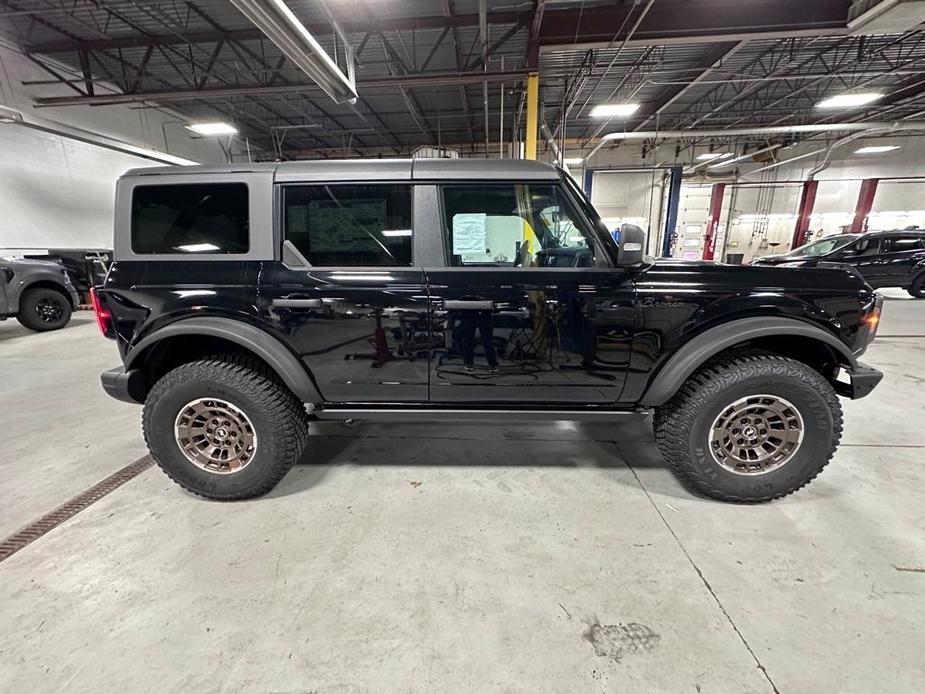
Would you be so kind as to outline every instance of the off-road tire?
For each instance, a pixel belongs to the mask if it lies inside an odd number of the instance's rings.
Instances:
[[[69,322],[72,312],[70,298],[60,291],[44,287],[38,287],[32,289],[28,289],[21,295],[17,320],[25,327],[31,330],[41,332],[61,329]],[[53,318],[44,317],[40,311],[42,304],[54,307],[56,314]]]
[[[145,401],[142,418],[144,438],[155,461],[173,481],[192,493],[214,500],[237,500],[261,496],[274,488],[301,456],[308,442],[308,421],[303,405],[263,362],[238,355],[217,355],[181,365],[168,372],[155,383]],[[219,398],[233,404],[248,417],[257,436],[257,446],[252,458],[242,469],[230,474],[215,474],[194,465],[183,453],[175,435],[175,422],[180,411],[188,402],[205,397]]]
[[[655,411],[654,424],[656,442],[664,458],[687,488],[697,493],[724,501],[750,503],[768,501],[793,493],[813,480],[830,460],[840,440],[842,429],[842,412],[838,398],[829,382],[814,369],[798,361],[774,355],[756,354],[719,358],[710,362],[690,377],[672,399]],[[802,416],[804,428],[803,440],[791,459],[779,467],[759,474],[743,474],[732,471],[718,462],[710,450],[710,434],[713,423],[724,408],[742,397],[760,394],[776,395],[792,403]]]
[[[907,290],[909,294],[915,298],[921,299],[925,298],[925,271],[914,278]]]

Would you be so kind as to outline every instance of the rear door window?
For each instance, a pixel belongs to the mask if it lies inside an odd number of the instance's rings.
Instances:
[[[248,186],[243,183],[210,183],[206,184],[142,185],[135,186],[132,199],[131,242],[133,253],[140,254],[246,254],[249,249],[249,215]]]
[[[284,236],[312,266],[329,267],[349,267],[410,266],[412,262],[412,186],[403,184],[371,184],[367,185],[299,185],[284,187]]]
[[[891,246],[891,251],[894,252],[915,251],[925,249],[925,237],[917,236],[911,236],[907,237],[897,237],[892,239]]]

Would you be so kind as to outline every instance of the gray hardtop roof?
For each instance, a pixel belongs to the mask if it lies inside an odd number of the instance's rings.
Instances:
[[[505,180],[511,179],[544,180],[556,180],[559,176],[557,169],[549,164],[532,160],[510,159],[423,159],[378,159],[310,160],[276,163],[239,163],[220,165],[149,167],[130,169],[122,177],[146,177],[187,175],[192,177],[200,174],[273,173],[276,181],[320,181],[405,180]]]

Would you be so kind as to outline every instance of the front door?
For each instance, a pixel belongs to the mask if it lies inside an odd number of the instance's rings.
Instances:
[[[268,264],[261,281],[261,302],[274,330],[301,356],[326,402],[339,403],[394,402],[426,402],[428,394],[429,309],[422,270],[413,264],[412,186],[408,184],[351,184],[347,185],[287,185],[281,190],[283,262]]]
[[[634,323],[634,286],[621,270],[602,266],[601,252],[590,224],[576,210],[560,184],[543,182],[442,185],[439,190],[447,262],[443,266],[424,268],[432,307],[433,349],[430,378],[430,401],[436,403],[547,404],[551,405],[612,404],[618,400],[624,384]]]
[[[854,266],[869,284],[875,287],[881,286],[884,273],[884,264],[881,255],[885,246],[885,240],[877,237],[862,238],[841,251],[841,258],[837,253],[834,262],[841,262]]]

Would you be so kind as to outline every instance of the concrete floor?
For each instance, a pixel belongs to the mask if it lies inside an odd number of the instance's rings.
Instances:
[[[210,503],[185,494],[156,469],[150,469],[0,565],[0,691],[7,692],[569,692],[921,692],[925,681],[925,389],[925,304],[890,291],[880,335],[865,359],[885,370],[887,379],[868,399],[847,403],[845,440],[830,467],[809,487],[784,501],[758,506],[727,505],[690,496],[663,467],[646,426],[595,426],[565,422],[529,425],[316,425],[309,454],[268,498],[236,504]],[[108,399],[97,386],[98,372],[117,363],[114,346],[98,336],[91,315],[82,312],[63,332],[31,335],[11,321],[0,323],[0,539],[142,455],[138,408]]]

